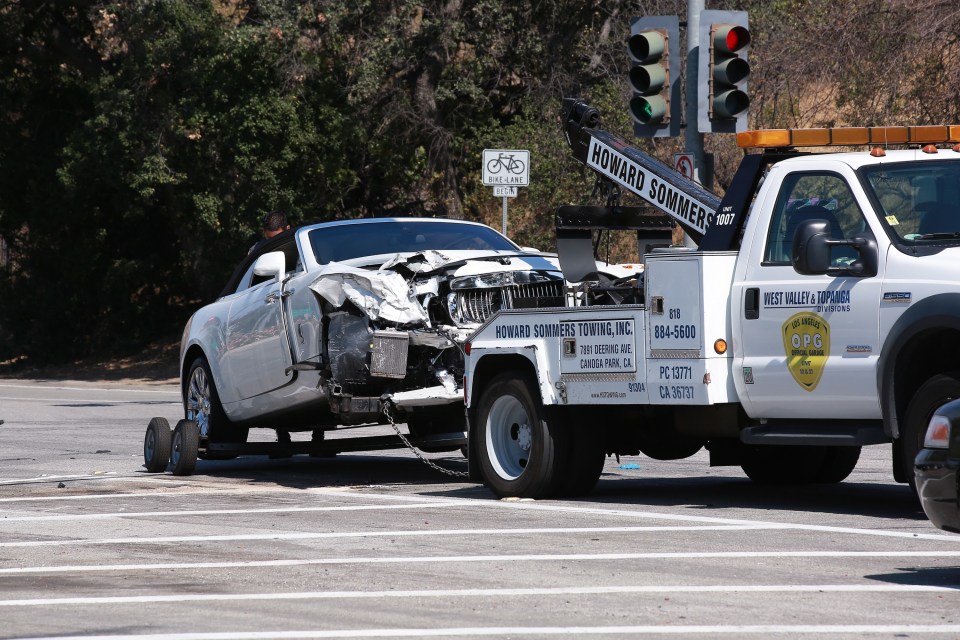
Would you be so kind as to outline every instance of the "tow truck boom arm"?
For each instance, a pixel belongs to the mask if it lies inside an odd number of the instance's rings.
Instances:
[[[680,223],[689,236],[699,243],[712,222],[721,202],[719,197],[660,161],[629,145],[625,140],[598,128],[600,118],[597,110],[578,99],[565,98],[563,102],[565,135],[575,158],[601,177],[635,194],[660,209]]]

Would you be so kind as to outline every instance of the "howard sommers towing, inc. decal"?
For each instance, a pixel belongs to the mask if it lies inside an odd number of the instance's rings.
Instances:
[[[623,184],[641,197],[678,220],[682,220],[701,233],[705,232],[707,227],[712,221],[714,213],[709,207],[677,190],[650,172],[612,148],[591,137],[587,158],[587,166]]]
[[[782,326],[783,342],[789,371],[798,384],[807,391],[815,390],[820,380],[830,352],[830,328],[828,322],[818,315],[810,312],[800,312],[787,319]]]

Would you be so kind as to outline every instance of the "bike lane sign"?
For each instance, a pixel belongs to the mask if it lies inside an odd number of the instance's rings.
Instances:
[[[516,187],[529,185],[529,150],[521,150],[484,149],[483,154],[483,162],[482,183],[486,186],[511,186]]]

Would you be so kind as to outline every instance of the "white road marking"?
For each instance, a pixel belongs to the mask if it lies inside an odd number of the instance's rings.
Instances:
[[[773,528],[822,532],[931,540],[960,543],[960,535],[932,533],[930,534],[822,525],[814,525],[794,523],[779,523],[757,520],[726,518],[604,508],[568,506],[561,504],[522,500],[513,501],[503,500],[486,501],[463,498],[437,498],[437,500],[459,500],[465,505],[470,505],[493,508],[547,511],[582,515],[645,519],[750,526],[764,525]],[[423,500],[430,499],[425,496],[404,496],[364,492],[360,495],[388,500],[404,501],[416,499]],[[357,492],[335,491],[326,491],[325,495],[349,497]]]
[[[226,541],[295,540],[386,537],[403,537],[517,535],[585,533],[624,533],[694,531],[742,531],[778,529],[780,526],[706,525],[686,526],[635,526],[613,527],[557,527],[514,529],[449,529],[378,531],[274,533],[260,534],[204,535],[83,539],[0,542],[0,547],[85,546],[89,545],[162,544],[181,542],[221,542]]]
[[[197,632],[142,635],[101,635],[53,636],[26,638],[22,640],[288,640],[342,638],[402,638],[484,636],[554,636],[566,638],[588,635],[672,635],[695,634],[724,635],[778,635],[793,637],[803,634],[811,634],[832,636],[842,634],[879,634],[883,635],[904,634],[960,634],[960,625],[875,625],[666,625],[574,627],[485,627],[408,629],[398,628],[293,631]]]
[[[130,604],[229,601],[255,601],[320,599],[429,598],[529,596],[557,596],[580,595],[696,593],[830,593],[921,592],[956,593],[957,586],[873,584],[828,584],[822,585],[647,585],[572,587],[461,589],[374,591],[333,591],[266,593],[200,594],[185,593],[164,595],[68,597],[0,600],[1,607]]]
[[[431,498],[427,496],[399,496],[387,494],[324,489],[323,496],[351,498],[380,499],[403,503],[393,504],[310,507],[288,507],[265,509],[242,509],[103,513],[95,514],[64,514],[37,516],[18,516],[3,518],[2,522],[27,522],[85,520],[120,518],[145,518],[179,516],[212,516],[263,513],[280,513],[418,508],[466,507],[479,508],[535,510],[571,514],[636,519],[659,520],[691,523],[823,532],[938,541],[960,543],[960,536],[935,533],[921,533],[793,523],[780,523],[758,520],[713,517],[620,509],[611,509],[542,503],[534,501],[519,501],[489,500],[462,498]]]
[[[0,481],[0,485],[7,485],[22,484],[45,481],[62,480],[96,479],[107,478],[116,479],[116,472],[105,472],[97,474],[61,475],[44,475],[31,478],[26,478],[11,480],[6,480]]]
[[[26,638],[22,640],[288,640],[342,638],[402,638],[480,636],[526,636],[531,635],[569,637],[588,635],[671,635],[694,634],[727,635],[766,635],[775,634],[790,637],[802,634],[832,635],[845,634],[954,634],[960,632],[960,625],[706,625],[658,626],[553,627],[488,627],[408,629],[396,628],[331,630],[254,632],[200,632],[142,635],[53,636]]]
[[[144,512],[119,512],[88,514],[66,514],[35,516],[15,516],[2,518],[2,522],[78,521],[85,520],[198,516],[213,516],[280,513],[304,513],[334,511],[356,511],[418,509],[452,507],[462,507],[463,503],[455,502],[422,502],[424,503],[380,505],[349,505],[306,507],[288,507],[249,509],[180,510]]]
[[[89,404],[93,403],[100,404],[141,404],[145,402],[144,400],[121,400],[68,397],[22,397],[0,396],[0,400],[9,401],[38,402],[63,403],[74,404]],[[148,403],[156,405],[179,405],[182,403],[178,400],[152,400]],[[16,425],[16,421],[8,421],[4,426],[8,428]]]
[[[512,562],[601,561],[651,559],[745,559],[768,558],[935,558],[939,559],[960,557],[960,551],[931,550],[927,551],[765,551],[709,552],[631,552],[576,554],[511,554],[436,556],[350,557],[264,560],[252,561],[219,561],[213,562],[70,565],[0,568],[0,575],[83,573],[118,571],[225,569],[276,567],[292,567],[316,565],[408,564]]]
[[[28,384],[30,385],[18,384],[0,383],[0,388],[23,389],[31,389],[29,390],[44,389],[73,391],[88,392],[92,391],[105,392],[140,393],[151,394],[163,394],[181,396],[180,391],[176,389],[158,390],[133,389],[120,387],[101,388],[77,386],[59,386],[39,384]],[[12,398],[0,397],[0,399],[10,399]]]

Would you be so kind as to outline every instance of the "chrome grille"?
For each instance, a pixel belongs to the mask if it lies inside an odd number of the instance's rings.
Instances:
[[[479,323],[485,321],[500,309],[525,308],[532,308],[550,306],[563,306],[563,283],[559,280],[555,281],[512,285],[500,288],[467,289],[456,291],[458,306],[462,319],[467,322]]]

